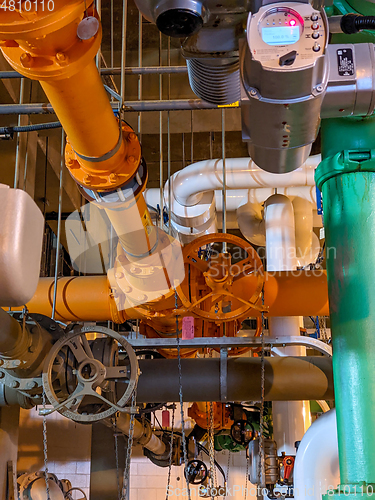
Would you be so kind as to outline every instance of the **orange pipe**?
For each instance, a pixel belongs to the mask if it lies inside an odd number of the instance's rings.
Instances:
[[[294,277],[292,272],[265,273],[265,305],[269,307],[269,316],[317,316],[329,314],[326,271],[296,271]],[[122,322],[126,319],[142,319],[140,312],[136,308],[118,312],[106,276],[92,276],[90,277],[67,277],[58,279],[56,318],[60,320],[73,321],[107,321]],[[27,305],[30,312],[44,314],[50,317],[52,312],[53,292],[53,278],[40,278],[37,291],[33,298]],[[246,300],[256,282],[256,278],[247,275],[233,284],[234,292]],[[261,314],[255,310],[250,310],[248,317],[256,317]]]
[[[62,321],[106,321],[111,320],[117,322],[119,318],[116,305],[106,276],[91,276],[87,277],[67,277],[59,278],[57,284],[56,319]],[[30,313],[38,313],[51,317],[54,291],[54,278],[40,278],[36,293],[27,306]]]

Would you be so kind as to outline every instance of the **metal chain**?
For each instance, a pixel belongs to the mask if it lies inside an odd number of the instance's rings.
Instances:
[[[169,496],[170,486],[171,477],[172,463],[173,454],[174,434],[175,413],[176,408],[174,404],[173,407],[172,419],[171,428],[170,449],[169,461],[168,472],[167,488],[166,493],[166,500],[168,500]]]
[[[178,365],[179,381],[179,394],[180,408],[181,420],[182,442],[183,448],[184,470],[184,474],[186,482],[188,495],[188,500],[191,500],[190,484],[189,483],[187,473],[188,456],[185,435],[185,428],[184,413],[183,402],[182,379],[181,354],[180,349],[180,333],[178,325],[178,316],[176,313],[176,324],[177,346]],[[175,288],[175,308],[177,312],[178,306],[178,298],[177,291]]]
[[[210,468],[211,490],[216,486],[216,473],[215,462],[214,439],[214,419],[213,402],[209,402],[209,414],[210,418],[209,435],[209,448],[210,464]],[[214,498],[211,494],[212,500]]]
[[[117,425],[117,416],[115,413],[113,424],[114,437],[115,447],[116,470],[117,487],[118,495],[118,500],[121,500],[121,494],[120,477],[119,456],[118,440]]]
[[[262,311],[261,315],[262,319],[261,342],[261,399],[260,416],[259,439],[259,448],[260,456],[259,469],[260,485],[262,488],[265,487],[265,461],[264,438],[264,408],[265,386],[265,343],[264,334],[265,326],[264,303],[264,285],[262,291]]]
[[[131,412],[129,433],[127,446],[126,451],[125,464],[124,468],[122,493],[121,500],[126,500],[129,487],[130,470],[130,466],[132,450],[133,443],[134,429],[135,413],[134,408],[135,410],[136,396],[136,391],[133,392],[131,403]]]
[[[248,449],[246,452],[246,470],[245,485],[245,489],[244,500],[248,499],[247,498],[248,481],[249,477],[249,458]]]
[[[46,488],[46,496],[47,500],[50,500],[49,475],[48,477],[48,459],[47,436],[47,428],[46,405],[46,395],[44,389],[43,391],[42,399],[43,407],[43,443],[44,465],[44,472]]]
[[[226,473],[226,483],[227,487],[226,489],[225,496],[228,496],[229,478],[230,466],[231,456],[231,452],[229,449],[228,454],[227,470]]]

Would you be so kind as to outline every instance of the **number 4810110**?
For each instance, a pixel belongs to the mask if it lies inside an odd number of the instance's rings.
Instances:
[[[46,12],[53,12],[55,8],[54,0],[4,0],[0,5],[0,10],[23,12],[33,12],[37,11]]]

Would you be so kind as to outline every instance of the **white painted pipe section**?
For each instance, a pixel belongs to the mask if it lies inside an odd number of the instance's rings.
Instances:
[[[279,194],[275,194],[268,198],[265,204],[264,214],[266,235],[266,248],[267,272],[292,270],[296,268],[295,234],[294,213],[292,203],[288,197]]]
[[[274,194],[265,202],[264,214],[266,237],[266,250],[267,272],[295,270],[297,264],[296,255],[296,241],[294,212],[291,200],[286,195]],[[284,452],[288,455],[295,455],[295,443],[300,440],[311,423],[310,418],[309,403],[302,401],[292,402],[273,402],[274,437],[278,446],[278,454]],[[270,335],[278,337],[291,335],[296,336],[300,335],[301,317],[275,317],[269,319],[269,325]],[[284,355],[293,356],[306,356],[305,348],[295,346],[280,350]]]
[[[237,218],[238,226],[243,236],[250,242],[255,245],[262,246],[266,245],[265,222],[263,216],[261,205],[255,204],[249,202],[237,208]]]
[[[336,420],[336,413],[334,409],[322,415],[313,423],[304,436],[299,446],[294,467],[294,496],[295,500],[321,500],[322,496],[330,489],[336,488],[339,483],[339,470],[338,447]]]
[[[248,158],[225,159],[226,173],[226,185],[228,190],[232,189],[255,188],[276,188],[288,186],[314,186],[314,172],[321,160],[320,154],[308,158],[304,165],[292,172],[281,174],[273,174],[265,171],[256,166],[252,160]],[[172,190],[175,200],[180,204],[184,206],[193,206],[199,203],[205,191],[213,191],[222,189],[223,183],[222,175],[223,171],[222,160],[206,160],[192,164],[173,175],[171,180],[172,184]],[[167,199],[168,186],[166,182],[165,191],[165,199]]]

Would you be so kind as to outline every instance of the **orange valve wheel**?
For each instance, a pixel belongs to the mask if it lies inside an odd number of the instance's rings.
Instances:
[[[244,317],[250,309],[262,310],[262,305],[258,303],[262,292],[264,280],[263,265],[255,249],[247,242],[235,236],[228,234],[219,233],[201,236],[184,248],[183,255],[186,269],[184,281],[177,288],[177,292],[184,308],[189,312],[209,321],[225,322]],[[257,284],[250,298],[246,300],[241,297],[234,295],[231,291],[233,283],[240,278],[253,273],[257,276]]]

